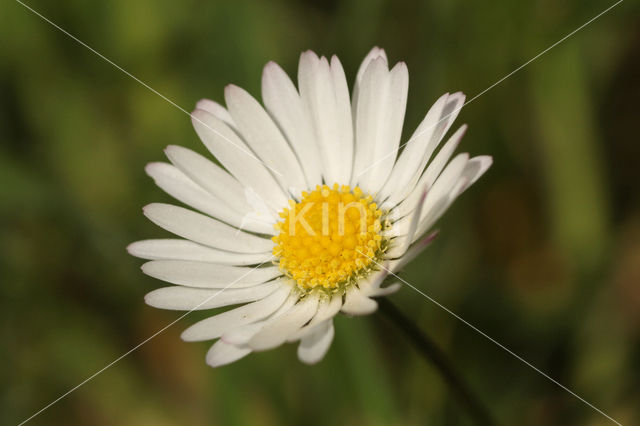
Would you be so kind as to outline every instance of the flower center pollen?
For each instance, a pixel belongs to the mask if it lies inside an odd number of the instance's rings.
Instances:
[[[370,195],[365,195],[359,187],[351,188],[345,185],[334,184],[333,188],[323,185],[310,192],[302,192],[302,198],[298,203],[290,199],[288,208],[284,208],[279,214],[281,220],[274,226],[280,233],[271,239],[275,242],[273,253],[277,258],[280,269],[295,281],[300,290],[306,291],[317,288],[323,288],[333,292],[343,290],[347,286],[368,273],[375,265],[374,260],[381,258],[388,245],[388,239],[381,233],[388,225],[384,219],[384,215]]]

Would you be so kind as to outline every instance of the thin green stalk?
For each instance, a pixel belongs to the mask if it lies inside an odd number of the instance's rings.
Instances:
[[[421,330],[399,309],[387,298],[378,298],[379,309],[381,313],[403,331],[405,335],[422,356],[431,362],[434,367],[435,367],[461,404],[465,406],[470,416],[476,424],[485,426],[495,424],[486,408],[474,395],[466,384],[456,372],[450,363],[445,353]]]

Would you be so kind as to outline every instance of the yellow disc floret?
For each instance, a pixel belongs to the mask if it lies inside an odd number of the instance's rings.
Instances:
[[[336,184],[331,188],[327,186],[318,186],[312,192],[303,192],[301,202],[289,201],[289,207],[278,214],[282,220],[275,225],[280,234],[272,238],[275,244],[273,254],[277,257],[280,269],[288,276],[294,279],[299,288],[303,290],[322,288],[333,291],[341,289],[369,271],[387,247],[387,239],[381,234],[385,225],[383,212],[379,208],[370,195],[365,195],[359,187],[340,186]]]

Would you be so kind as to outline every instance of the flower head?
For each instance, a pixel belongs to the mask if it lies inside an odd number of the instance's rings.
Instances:
[[[146,170],[161,188],[191,209],[165,204],[150,204],[143,211],[153,222],[181,238],[138,241],[127,248],[132,255],[151,260],[142,266],[145,273],[175,285],[149,292],[146,303],[163,309],[192,310],[241,305],[193,324],[181,336],[188,341],[216,340],[206,357],[212,367],[230,363],[253,352],[273,348],[287,341],[300,341],[297,354],[302,361],[313,364],[323,358],[334,336],[333,317],[341,312],[352,315],[368,314],[376,310],[375,298],[398,290],[399,283],[383,286],[388,273],[398,271],[431,241],[430,229],[452,202],[491,166],[491,157],[460,154],[449,161],[465,130],[464,125],[435,153],[465,101],[461,93],[445,94],[436,101],[409,140],[400,146],[408,88],[408,70],[403,62],[390,69],[384,50],[375,47],[362,62],[350,97],[342,65],[335,55],[329,60],[310,51],[301,54],[297,87],[276,63],[266,64],[261,82],[264,107],[240,87],[228,86],[225,91],[226,108],[210,100],[201,100],[192,114],[193,125],[203,143],[222,166],[184,147],[168,146],[166,153],[171,163],[150,163]]]

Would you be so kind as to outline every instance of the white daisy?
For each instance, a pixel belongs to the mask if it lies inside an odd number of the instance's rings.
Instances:
[[[181,238],[138,241],[127,248],[132,255],[151,260],[142,266],[144,273],[175,285],[151,291],[144,300],[156,308],[191,311],[243,304],[193,324],[181,334],[185,341],[217,340],[207,354],[207,363],[213,367],[230,363],[256,351],[274,348],[288,341],[299,341],[298,356],[305,363],[316,363],[326,354],[334,335],[333,317],[341,312],[352,316],[373,313],[378,306],[373,298],[398,290],[400,283],[381,286],[389,271],[398,271],[431,241],[428,231],[452,202],[490,167],[490,156],[470,157],[465,152],[449,161],[467,127],[461,126],[432,157],[465,101],[462,93],[446,94],[439,98],[400,152],[400,142],[408,89],[408,70],[402,61],[389,70],[385,51],[375,47],[362,62],[350,98],[344,71],[336,55],[329,60],[309,51],[301,55],[298,73],[298,88],[275,62],[265,65],[262,78],[263,106],[243,89],[229,84],[225,91],[226,108],[208,99],[198,102],[191,121],[202,142],[223,167],[184,147],[168,146],[166,153],[171,163],[150,163],[146,170],[159,186],[176,199],[198,211],[167,204],[150,204],[143,212],[153,222]]]

